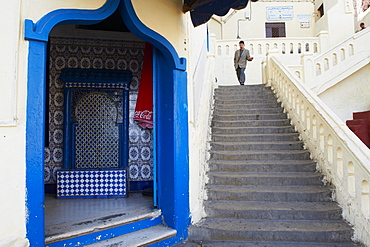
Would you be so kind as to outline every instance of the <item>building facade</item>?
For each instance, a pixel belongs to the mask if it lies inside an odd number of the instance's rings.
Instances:
[[[356,48],[364,56],[342,66],[350,68],[342,78],[332,79],[332,84],[320,85],[312,83],[309,87],[343,123],[355,111],[367,111],[368,107],[366,90],[351,90],[355,80],[357,88],[368,88],[368,58],[365,45],[352,43],[346,39],[362,41],[362,33],[355,34],[360,22],[370,22],[368,3],[360,0],[316,1],[261,1],[251,2],[242,10],[231,10],[223,17],[213,16],[209,23],[194,27],[189,12],[183,13],[183,0],[133,0],[65,1],[19,0],[4,2],[0,17],[4,28],[0,64],[1,78],[0,107],[0,195],[3,199],[1,203],[0,246],[44,246],[45,236],[45,193],[54,193],[57,189],[57,171],[68,168],[63,162],[67,157],[65,144],[69,137],[66,128],[67,103],[66,85],[61,76],[65,69],[80,69],[130,71],[131,77],[127,98],[127,146],[124,169],[127,178],[126,183],[127,193],[134,193],[150,187],[154,188],[153,206],[159,209],[164,224],[177,231],[167,245],[181,242],[187,238],[187,227],[205,216],[203,202],[206,196],[205,190],[213,90],[218,85],[236,85],[237,81],[232,66],[232,56],[239,40],[243,38],[256,60],[247,68],[248,82],[252,84],[266,82],[267,78],[265,67],[268,55],[278,50],[281,60],[301,79],[307,82],[315,76],[324,76],[326,66],[325,61],[339,60],[341,49],[348,53],[347,46]],[[143,68],[145,43],[153,44],[153,129],[141,129],[133,119]],[[362,221],[350,215],[351,223],[360,225],[356,238],[363,242],[370,236],[368,208]],[[86,91],[75,94],[76,102],[80,102],[84,95],[119,95],[121,91]],[[337,99],[343,99],[349,91],[354,100],[348,104],[341,100],[332,100],[335,94]],[[360,198],[354,200],[370,200],[365,184]],[[369,174],[368,164],[363,166],[364,173]],[[339,45],[339,52],[332,50]]]

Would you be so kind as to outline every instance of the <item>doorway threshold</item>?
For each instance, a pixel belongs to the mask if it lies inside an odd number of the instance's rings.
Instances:
[[[58,199],[53,195],[45,195],[45,245],[50,247],[55,246],[61,246],[65,244],[69,246],[81,246],[94,243],[151,227],[162,223],[161,216],[161,211],[153,207],[153,198],[144,196],[140,193],[131,193],[130,197],[124,198],[88,199]]]

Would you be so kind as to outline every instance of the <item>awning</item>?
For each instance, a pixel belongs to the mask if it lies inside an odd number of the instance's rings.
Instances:
[[[185,13],[188,11],[190,11],[192,22],[195,27],[207,22],[211,17],[214,14],[219,16],[223,16],[227,14],[230,9],[231,8],[239,10],[245,8],[249,0],[184,0],[183,11]],[[250,0],[254,2],[259,0]]]

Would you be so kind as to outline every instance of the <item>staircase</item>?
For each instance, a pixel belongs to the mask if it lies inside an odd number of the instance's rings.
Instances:
[[[353,230],[341,217],[341,208],[331,199],[332,192],[331,188],[323,184],[323,176],[315,171],[316,167],[315,161],[310,159],[310,152],[304,149],[304,145],[299,139],[299,135],[294,129],[271,89],[262,85],[250,85],[248,86],[227,86],[216,88],[212,130],[211,157],[209,163],[208,182],[207,186],[208,196],[205,206],[207,217],[189,229],[189,240],[180,246],[296,246],[360,246],[351,241]]]

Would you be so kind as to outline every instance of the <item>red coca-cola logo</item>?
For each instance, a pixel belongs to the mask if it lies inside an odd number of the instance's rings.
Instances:
[[[145,110],[143,111],[135,111],[134,118],[144,119],[146,120],[150,120],[152,117],[152,111]]]

